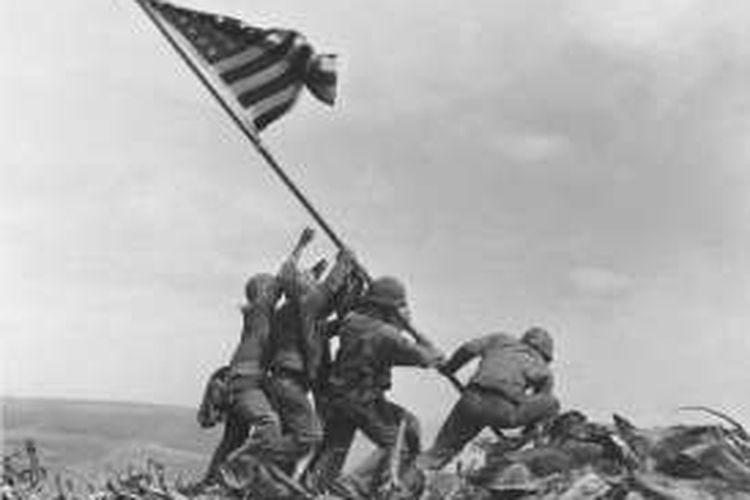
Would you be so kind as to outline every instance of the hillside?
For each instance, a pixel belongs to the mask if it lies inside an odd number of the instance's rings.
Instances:
[[[110,468],[118,469],[147,455],[159,460],[171,467],[194,471],[203,467],[220,435],[218,429],[207,431],[200,429],[195,421],[194,410],[185,407],[129,403],[47,399],[2,398],[3,424],[3,448],[10,451],[21,447],[25,438],[35,439],[42,462],[50,469],[66,468],[81,471],[90,471]]]
[[[87,473],[108,470],[123,470],[130,464],[142,463],[146,457],[154,458],[174,471],[179,470],[192,475],[198,474],[205,467],[215,446],[221,437],[221,427],[209,430],[201,429],[196,423],[194,409],[185,407],[137,403],[27,398],[2,398],[3,426],[3,449],[9,451],[21,448],[25,439],[32,439],[36,442],[42,463],[51,470],[65,469]],[[349,465],[355,463],[371,449],[371,445],[361,438],[355,441],[348,461]],[[435,422],[427,422],[425,439],[431,439],[436,428]]]

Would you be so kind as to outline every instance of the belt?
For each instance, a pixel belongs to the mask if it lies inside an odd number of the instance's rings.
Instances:
[[[306,375],[303,371],[280,366],[272,366],[270,369],[271,378],[283,378],[290,379],[309,390],[310,384]]]
[[[229,373],[230,377],[235,376],[263,376],[263,371],[256,362],[241,362],[230,366]]]

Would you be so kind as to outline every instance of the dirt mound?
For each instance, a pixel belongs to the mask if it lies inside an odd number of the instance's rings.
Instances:
[[[526,499],[549,500],[621,499],[628,500],[651,499],[750,499],[750,437],[743,426],[722,414],[706,409],[699,409],[721,418],[721,424],[697,425],[676,425],[655,429],[642,429],[620,416],[614,416],[612,424],[591,423],[582,412],[566,412],[539,429],[530,440],[523,442],[513,438],[473,444],[483,459],[479,462],[459,462],[454,472],[445,472],[428,476],[422,499]],[[206,455],[161,444],[134,441],[111,450],[92,462],[47,469],[43,460],[45,452],[35,441],[26,440],[15,450],[7,451],[3,461],[2,500],[17,500],[54,498],[60,500],[96,499],[101,500],[184,500],[191,491],[196,498],[266,498],[221,487],[200,491],[184,486],[182,478],[195,473],[194,465],[206,460]],[[339,498],[334,495],[318,496],[296,483],[286,483],[290,498]],[[404,498],[396,489],[378,497],[391,499]]]

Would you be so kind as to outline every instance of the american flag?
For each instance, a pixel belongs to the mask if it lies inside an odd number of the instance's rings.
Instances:
[[[335,55],[317,55],[302,35],[294,31],[278,29],[266,29],[250,26],[237,19],[188,9],[158,0],[145,0],[153,13],[179,33],[192,49],[202,67],[210,70],[233,95],[236,101],[245,111],[257,130],[261,130],[291,109],[304,85],[317,98],[326,104],[334,105],[336,85]]]

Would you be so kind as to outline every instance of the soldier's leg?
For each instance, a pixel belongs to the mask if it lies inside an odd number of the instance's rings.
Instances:
[[[399,458],[399,472],[409,468],[413,463],[421,448],[421,439],[418,419],[412,414],[398,405],[382,398],[373,401],[367,405],[358,405],[351,410],[356,414],[357,425],[367,437],[380,448],[374,452],[364,461],[347,477],[347,481],[355,485],[357,490],[365,494],[371,493],[384,483],[390,479],[388,466],[392,450],[396,440],[401,421],[405,420],[405,430],[402,454]]]
[[[234,418],[253,430],[249,437],[246,432],[243,438],[244,444],[232,452],[223,463],[218,466],[224,482],[235,484],[243,484],[250,479],[246,456],[272,453],[277,446],[281,438],[281,431],[279,418],[256,379],[239,377],[230,381],[230,386],[232,402],[230,411]]]
[[[487,424],[500,424],[503,428],[508,422],[508,415],[502,416],[513,410],[508,402],[498,402],[486,401],[491,397],[471,387],[467,387],[459,400],[455,405],[440,429],[431,448],[419,457],[419,462],[420,467],[431,470],[439,470],[454,458]]]
[[[556,416],[560,410],[560,404],[558,399],[552,395],[548,394],[538,394],[529,396],[518,406],[516,418],[518,426],[532,426],[540,422],[546,421]]]
[[[314,450],[312,455],[307,463],[303,472],[302,479],[304,482],[308,481],[308,477],[319,461],[323,448],[323,443],[325,439],[326,427],[328,426],[327,422],[333,415],[329,409],[330,398],[325,394],[313,392],[314,405],[318,420],[322,430],[322,437],[321,441]]]
[[[322,443],[308,467],[305,476],[305,482],[316,491],[327,491],[341,473],[355,436],[356,426],[343,412],[337,411],[335,405],[332,405],[330,414],[325,423]]]
[[[216,483],[219,479],[219,466],[224,462],[231,452],[235,450],[243,443],[247,436],[249,431],[249,427],[246,422],[234,415],[230,412],[227,416],[221,441],[218,445],[213,454],[202,482],[207,485]]]
[[[314,450],[322,442],[323,434],[319,420],[310,400],[308,392],[303,382],[292,377],[280,376],[275,376],[269,381],[267,386],[274,405],[280,417],[283,435],[278,447],[279,459],[279,464],[283,464],[286,471],[292,473],[297,462]]]
[[[233,394],[234,399],[231,410],[241,419],[253,427],[253,439],[263,449],[274,449],[281,437],[281,425],[279,416],[271,404],[262,388],[257,385],[243,386]]]
[[[282,438],[280,419],[263,389],[258,385],[247,384],[235,393],[232,408],[233,413],[253,429],[245,443],[232,453],[219,469],[223,484],[230,489],[253,498],[289,498],[291,492],[288,486],[271,471],[273,457]]]

